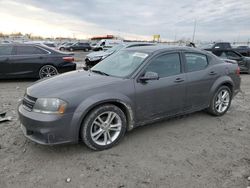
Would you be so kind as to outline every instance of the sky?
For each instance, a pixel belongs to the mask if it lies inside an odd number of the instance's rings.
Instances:
[[[120,36],[127,39],[148,40],[152,40],[152,35],[156,34],[160,34],[162,40],[170,40],[181,39],[192,40],[195,20],[196,24],[195,40],[206,41],[216,41],[220,40],[227,41],[246,41],[250,40],[250,0],[166,0],[86,0],[0,0],[0,32],[8,33],[15,32],[29,33],[46,37],[67,37],[88,38],[95,36],[111,34]]]

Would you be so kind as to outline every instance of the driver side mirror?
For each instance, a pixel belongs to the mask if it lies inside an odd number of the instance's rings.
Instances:
[[[154,72],[146,72],[143,77],[142,75],[139,79],[140,81],[145,82],[149,80],[159,80],[159,76],[158,73]]]

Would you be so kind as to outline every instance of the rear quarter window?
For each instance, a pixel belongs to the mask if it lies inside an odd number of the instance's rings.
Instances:
[[[187,72],[190,72],[197,71],[205,69],[208,65],[208,60],[206,55],[197,53],[185,53],[186,62],[186,66]]]

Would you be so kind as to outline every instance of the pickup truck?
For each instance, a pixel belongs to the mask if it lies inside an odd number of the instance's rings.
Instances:
[[[228,42],[217,42],[219,43],[215,43],[210,47],[203,49],[208,51],[221,50],[231,49],[233,50],[240,53],[241,55],[250,57],[250,48],[247,46],[239,46],[235,48],[232,48],[231,44]]]

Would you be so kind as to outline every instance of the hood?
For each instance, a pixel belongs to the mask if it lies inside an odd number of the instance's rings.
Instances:
[[[62,74],[54,77],[39,81],[27,88],[27,94],[31,96],[36,98],[47,97],[55,97],[59,98],[65,96],[65,94],[71,93],[71,95],[73,95],[78,92],[83,92],[92,89],[100,87],[104,87],[110,84],[112,84],[118,82],[122,82],[123,79],[114,77],[101,75],[94,73],[89,72],[82,70],[77,70],[79,71],[74,71]]]
[[[111,52],[112,53],[103,51],[99,51],[97,52],[93,52],[88,54],[86,57],[90,58],[95,57],[100,57],[107,56],[113,53]]]

